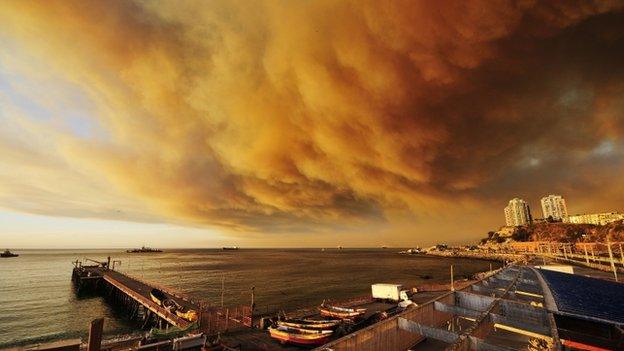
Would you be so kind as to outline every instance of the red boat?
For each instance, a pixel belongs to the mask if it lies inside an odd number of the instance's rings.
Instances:
[[[282,326],[276,327],[269,327],[269,331],[272,338],[279,340],[282,344],[291,343],[289,344],[308,346],[315,346],[322,345],[328,342],[333,333],[331,330],[312,330],[297,328]]]
[[[328,305],[322,304],[319,308],[320,313],[322,316],[341,319],[354,319],[362,316],[366,313],[366,309],[358,308],[360,309],[347,308]]]

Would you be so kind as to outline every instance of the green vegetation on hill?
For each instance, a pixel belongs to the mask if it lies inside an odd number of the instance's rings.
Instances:
[[[515,227],[510,234],[504,234],[500,232],[488,231],[488,237],[481,240],[481,244],[492,243],[501,243],[509,241],[523,242],[528,241],[578,242],[594,242],[598,241],[603,242],[607,240],[614,241],[624,241],[624,221],[617,221],[606,225],[579,224],[563,223],[558,222],[552,223],[541,223]]]

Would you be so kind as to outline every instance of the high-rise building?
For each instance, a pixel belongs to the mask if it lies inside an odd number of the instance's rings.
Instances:
[[[532,220],[529,206],[523,199],[515,198],[510,200],[507,207],[506,206],[504,210],[506,222],[506,226],[519,226],[529,224]]]
[[[562,196],[558,195],[549,195],[541,199],[541,204],[544,218],[547,219],[550,217],[555,220],[564,221],[568,216],[567,208],[565,201]]]

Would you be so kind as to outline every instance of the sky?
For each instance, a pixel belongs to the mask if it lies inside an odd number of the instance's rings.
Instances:
[[[536,218],[540,216],[539,198],[549,194],[564,195],[570,213],[624,211],[624,3],[620,1],[367,1],[89,1],[7,0],[0,2],[0,245],[11,247],[129,247],[143,245],[167,247],[330,247],[417,246],[440,242],[469,243],[504,224],[503,207],[515,196],[528,201]]]

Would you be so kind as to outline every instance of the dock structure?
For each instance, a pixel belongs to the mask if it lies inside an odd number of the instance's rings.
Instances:
[[[249,327],[252,323],[252,310],[250,306],[237,306],[233,308],[223,308],[212,307],[206,302],[197,300],[174,291],[169,288],[146,282],[112,269],[109,258],[104,262],[88,260],[97,264],[85,265],[78,261],[74,262],[72,280],[78,294],[94,294],[103,296],[111,303],[124,309],[130,318],[142,323],[142,328],[156,327],[162,329],[168,329],[173,326],[180,329],[195,328],[209,335],[214,335],[232,328],[241,327]],[[155,288],[160,290],[170,299],[186,310],[195,310],[199,316],[197,323],[192,322],[179,316],[151,300],[150,292]]]
[[[583,350],[624,349],[623,318],[620,303],[614,296],[624,296],[624,285],[593,278],[588,278],[560,273],[544,272],[527,265],[511,265],[476,283],[447,293],[437,298],[322,346],[316,351],[417,350],[421,347],[449,350],[485,350],[502,351],[518,349],[562,350],[570,347]],[[615,314],[605,313],[597,316],[590,313],[601,303],[591,300],[605,293],[616,306],[612,306]],[[564,290],[571,284],[584,284],[587,288],[582,292],[587,296],[565,297]],[[580,306],[567,307],[566,302],[584,298]],[[588,296],[588,287],[602,287],[593,293],[597,296]],[[591,283],[583,281],[572,283],[577,278],[592,279]]]
[[[108,268],[107,264],[85,266],[79,265],[73,268],[72,278],[79,293],[91,292],[103,294],[107,298],[125,307],[132,318],[142,318],[145,326],[157,326],[163,328],[174,326],[183,329],[188,328],[191,323],[152,301],[150,293],[154,287],[121,273]],[[189,301],[172,296],[182,307],[199,311],[201,307]]]

